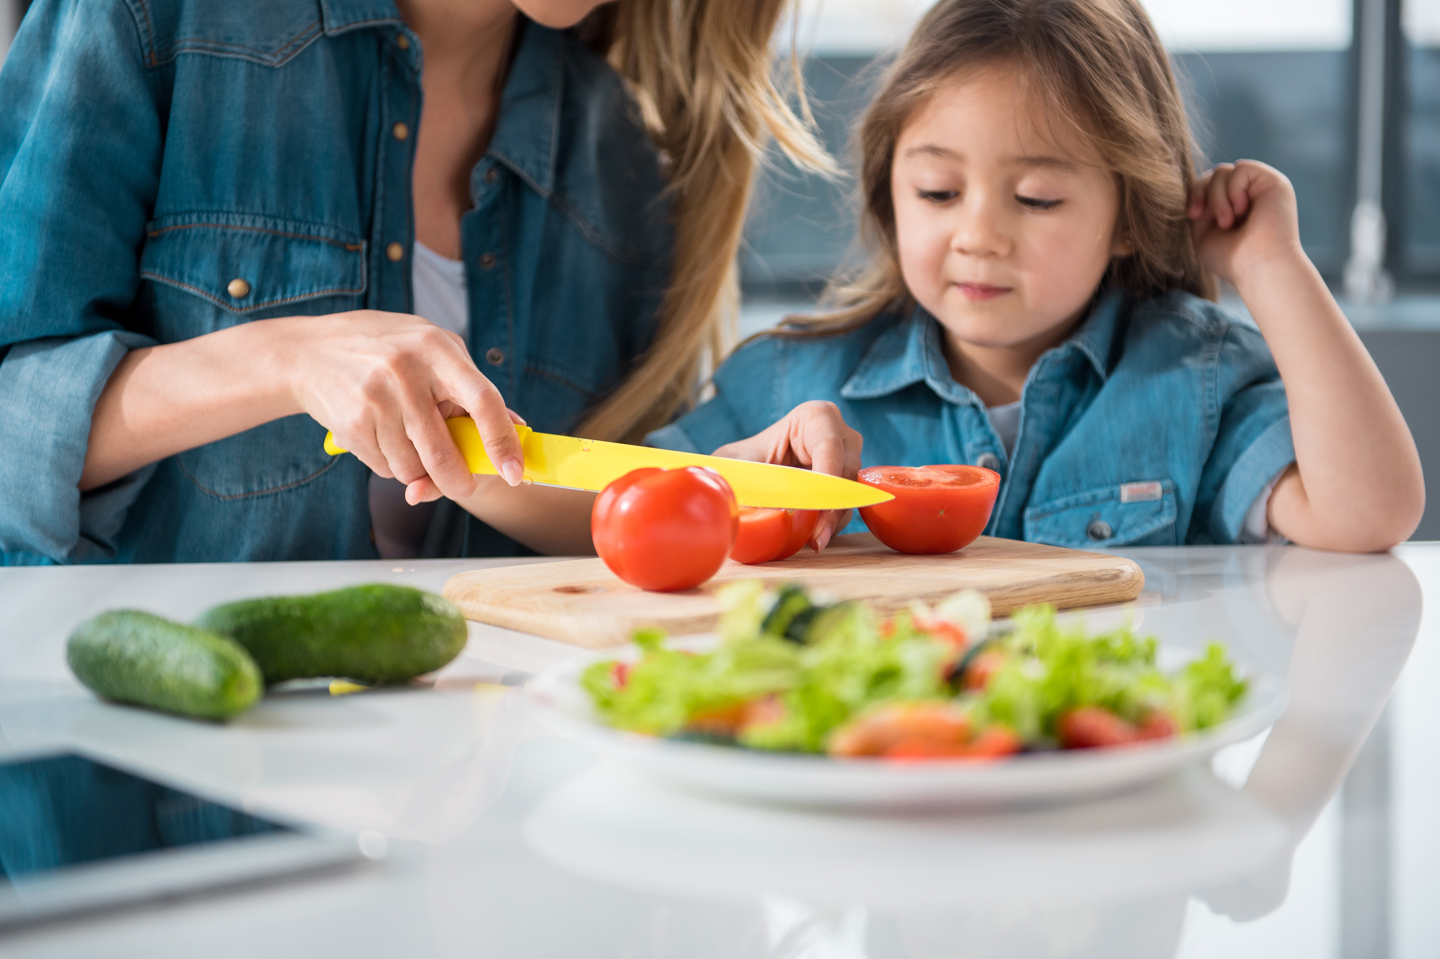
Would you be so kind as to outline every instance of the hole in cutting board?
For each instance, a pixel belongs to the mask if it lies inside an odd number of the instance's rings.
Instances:
[[[572,594],[586,594],[599,593],[608,591],[608,587],[602,586],[588,586],[569,585],[556,587],[552,590],[559,593]]]

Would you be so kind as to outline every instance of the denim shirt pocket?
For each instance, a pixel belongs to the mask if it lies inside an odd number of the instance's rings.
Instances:
[[[319,225],[265,217],[236,214],[196,213],[167,217],[149,223],[140,263],[141,278],[189,295],[190,299],[180,298],[189,336],[252,319],[294,313],[317,315],[354,309],[361,303],[367,286],[365,240]],[[196,330],[195,297],[214,308]],[[168,304],[158,301],[157,322],[165,324]],[[162,342],[185,337],[171,337],[159,330]]]
[[[1143,545],[1176,545],[1177,504],[1174,483],[1168,478],[1157,480],[1113,484],[1057,498],[1025,509],[1023,523],[1025,540],[1070,548],[1088,548]]]
[[[261,318],[299,314],[322,315],[360,308],[366,287],[365,242],[327,228],[266,217],[204,213],[170,217],[150,223],[141,262],[141,277],[151,283],[147,295],[158,340],[174,342]],[[175,456],[180,471],[203,492],[223,501],[276,493],[303,485],[329,470],[338,461],[323,452],[324,428],[306,415],[287,417]]]

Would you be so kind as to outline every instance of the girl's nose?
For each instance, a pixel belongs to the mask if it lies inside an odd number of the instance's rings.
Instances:
[[[957,219],[951,240],[951,247],[954,252],[965,255],[985,257],[992,256],[1002,256],[1009,252],[1009,239],[996,204],[986,197],[973,195],[957,207],[956,213]]]

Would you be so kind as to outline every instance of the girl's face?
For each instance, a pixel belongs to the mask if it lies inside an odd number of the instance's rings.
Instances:
[[[945,326],[949,347],[1010,350],[1030,362],[1066,336],[1099,285],[1112,257],[1130,252],[1114,235],[1118,209],[1117,186],[1087,144],[1059,123],[1050,124],[1035,103],[1021,94],[1015,71],[1001,64],[976,71],[942,85],[901,131],[893,163],[891,184],[900,262],[904,279],[914,298]]]

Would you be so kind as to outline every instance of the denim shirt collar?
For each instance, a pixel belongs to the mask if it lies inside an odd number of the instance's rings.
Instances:
[[[564,34],[540,28],[525,19],[521,25],[515,54],[499,105],[498,122],[488,152],[509,167],[542,196],[548,198],[554,189],[557,148],[560,137],[564,63],[560,46]]]
[[[403,21],[393,0],[319,0],[324,30],[327,35],[335,35],[353,29],[377,26],[383,24],[403,25]]]
[[[951,403],[984,406],[974,392],[954,381],[944,356],[940,323],[918,304],[906,319],[895,323],[872,344],[841,390],[841,395],[849,399],[868,399],[893,394],[916,383],[925,382],[938,396]],[[1079,354],[1090,364],[1103,383],[1108,377],[1112,345],[1124,296],[1120,290],[1106,290],[1099,295],[1087,318],[1071,337],[1042,356],[1037,369],[1049,358],[1053,361],[1069,354]]]
[[[559,47],[562,35],[555,31],[539,29],[523,17],[518,33],[518,43],[499,105],[498,122],[487,153],[512,169],[542,196],[549,197],[553,189],[561,108],[563,59]],[[334,35],[354,29],[391,26],[406,28],[393,0],[320,0],[325,33]],[[471,194],[478,195],[479,183],[474,183]],[[472,176],[479,177],[483,171],[478,168]]]

